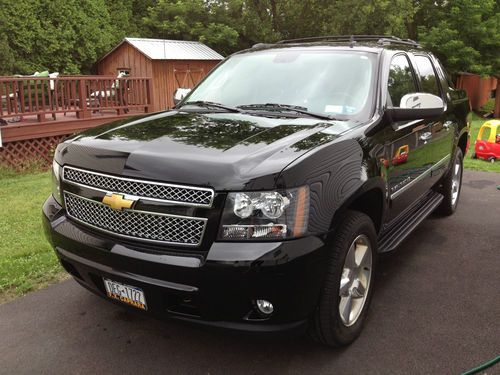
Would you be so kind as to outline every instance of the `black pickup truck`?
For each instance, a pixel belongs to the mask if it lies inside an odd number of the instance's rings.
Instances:
[[[172,110],[105,125],[72,137],[57,147],[53,164],[53,192],[43,207],[44,230],[63,266],[83,286],[106,299],[158,316],[238,330],[256,332],[307,331],[314,338],[327,345],[348,345],[360,334],[373,291],[378,254],[394,250],[433,210],[449,216],[457,209],[462,176],[462,160],[469,145],[469,102],[464,92],[454,88],[438,59],[411,40],[378,36],[339,36],[282,41],[274,44],[260,44],[231,56],[219,65]]]

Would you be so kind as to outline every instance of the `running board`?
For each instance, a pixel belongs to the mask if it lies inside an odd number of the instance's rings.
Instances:
[[[383,253],[391,251],[397,248],[419,224],[429,216],[440,204],[444,198],[442,194],[432,191],[431,191],[408,211],[404,213],[404,217],[397,221],[397,223],[383,230],[383,232],[379,235],[378,244],[379,253]]]

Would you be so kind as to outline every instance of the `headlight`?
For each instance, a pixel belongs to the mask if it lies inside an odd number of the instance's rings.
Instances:
[[[252,240],[294,238],[302,236],[307,230],[309,211],[309,189],[306,185],[299,188],[282,191],[258,192],[245,192],[229,193],[226,202],[219,234],[219,240]]]
[[[55,200],[61,205],[63,200],[62,197],[60,181],[61,177],[61,166],[54,160],[52,164],[52,194]]]

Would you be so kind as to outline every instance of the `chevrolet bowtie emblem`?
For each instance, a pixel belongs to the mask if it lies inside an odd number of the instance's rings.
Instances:
[[[136,201],[135,199],[125,199],[125,196],[121,194],[111,193],[107,193],[105,197],[102,199],[102,203],[106,205],[115,210],[116,210],[120,211],[124,209],[128,209],[132,208],[132,207]]]

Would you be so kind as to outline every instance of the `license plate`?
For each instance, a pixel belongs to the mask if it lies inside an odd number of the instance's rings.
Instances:
[[[106,291],[108,297],[122,302],[143,310],[147,310],[147,306],[145,296],[143,291],[139,288],[127,285],[120,283],[107,279],[103,279]]]

